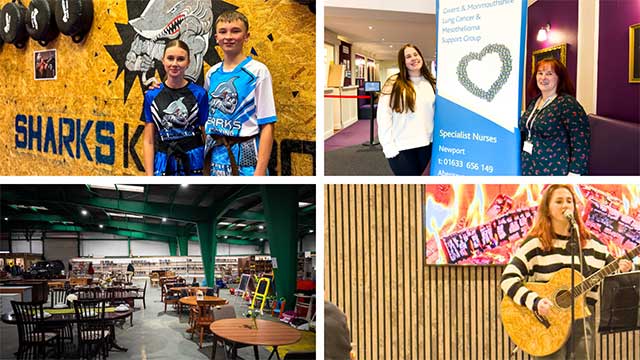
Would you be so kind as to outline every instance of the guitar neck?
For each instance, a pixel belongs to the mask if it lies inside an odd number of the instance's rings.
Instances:
[[[626,258],[630,259],[636,256],[640,253],[640,246],[638,246],[633,249],[626,254],[628,255],[616,259],[606,266],[590,276],[580,283],[581,284],[576,285],[573,294],[574,298],[579,296],[583,294],[592,288],[596,285],[603,279],[607,276],[618,270],[618,264],[620,259]]]

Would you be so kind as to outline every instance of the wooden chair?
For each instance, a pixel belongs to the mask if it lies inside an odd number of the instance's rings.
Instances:
[[[146,308],[146,302],[145,298],[146,294],[147,282],[145,279],[144,289],[143,287],[142,292],[141,294],[140,289],[138,289],[138,290],[133,297],[134,305],[136,299],[142,299],[143,301],[143,306],[145,310]]]
[[[197,331],[199,332],[199,347],[201,350],[203,340],[204,332],[210,331],[210,326],[214,319],[214,315],[213,310],[215,306],[216,301],[208,300],[197,300],[197,311],[198,311],[194,320],[194,330],[191,334],[191,338],[193,339],[193,333]]]
[[[49,295],[50,307],[53,308],[60,305],[67,305],[67,297],[69,293],[66,289],[62,288],[53,288],[49,290]],[[46,325],[47,329],[53,331],[57,332],[61,337],[63,341],[66,340],[73,341],[72,332],[72,324],[69,323],[65,325],[54,324],[50,325]]]
[[[163,296],[164,300],[163,301],[165,305],[164,306],[164,311],[166,314],[167,306],[169,304],[179,305],[179,301],[180,297],[179,295],[169,291],[168,289],[168,285],[166,283],[163,288],[165,291],[166,295]]]
[[[109,325],[105,320],[105,301],[101,300],[76,300],[74,304],[76,320],[78,328],[78,342],[81,358],[90,358],[102,354],[103,358],[107,358],[112,334],[112,330]]]
[[[46,346],[55,342],[56,350],[56,354],[61,353],[61,346],[60,337],[57,332],[47,329],[44,325],[44,318],[43,303],[20,302],[10,301],[16,318],[18,331],[19,345],[17,356],[18,359],[31,358],[47,358],[46,351]]]
[[[150,276],[151,287],[155,287],[159,286],[160,281],[160,277],[158,273],[152,273]]]
[[[214,321],[225,319],[231,319],[236,318],[235,307],[231,304],[227,304],[213,307],[213,313]],[[227,350],[227,343],[222,339],[218,339],[218,343],[222,345],[224,349],[226,354],[231,350],[231,345]],[[248,344],[236,343],[234,352],[236,353],[238,348],[253,346]],[[254,352],[257,353],[257,348],[258,347],[254,346]],[[231,358],[237,357],[237,354],[232,354]],[[215,350],[212,354],[212,359],[215,352]],[[218,345],[219,344],[214,344],[214,347]]]
[[[66,298],[68,294],[68,291],[63,288],[51,288],[50,290],[49,288],[49,293],[50,307],[52,308],[60,304],[66,304],[67,301]]]

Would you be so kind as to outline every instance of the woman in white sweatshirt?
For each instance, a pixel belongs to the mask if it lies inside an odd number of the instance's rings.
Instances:
[[[390,77],[385,83],[378,103],[377,118],[379,140],[391,168],[395,175],[421,175],[426,168],[431,158],[434,121],[435,79],[427,66],[419,49],[415,45],[407,44],[398,51],[398,65],[401,72]]]

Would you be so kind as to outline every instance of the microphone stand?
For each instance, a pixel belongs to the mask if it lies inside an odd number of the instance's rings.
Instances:
[[[577,231],[577,226],[573,226],[571,221],[569,227],[570,229],[570,237],[567,247],[568,245],[571,255],[571,268],[574,272],[575,263],[575,259],[577,246],[581,246],[578,241],[579,235]],[[571,323],[570,328],[572,332],[575,319],[575,279],[573,271],[571,277],[571,319]],[[575,334],[571,333],[570,337],[571,339],[570,345],[571,355],[570,359],[575,359]]]

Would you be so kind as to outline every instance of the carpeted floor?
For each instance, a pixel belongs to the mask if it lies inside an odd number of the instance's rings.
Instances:
[[[360,120],[352,125],[336,134],[325,141],[325,175],[345,176],[356,175],[364,176],[371,175],[393,175],[384,156],[380,145],[372,146],[365,146],[361,144],[370,142],[370,120]],[[377,135],[377,127],[374,122],[374,135]]]
[[[364,143],[370,141],[370,120],[359,120],[350,126],[337,133],[325,141],[325,152]],[[374,138],[377,139],[377,124],[374,122]]]
[[[325,152],[325,175],[358,175],[362,176],[371,175],[393,175],[386,159],[379,145],[370,147],[359,144],[353,146],[342,148],[336,150]]]

